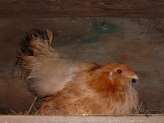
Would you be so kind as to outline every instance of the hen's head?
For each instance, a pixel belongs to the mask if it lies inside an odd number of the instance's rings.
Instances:
[[[90,78],[89,85],[93,88],[98,92],[104,92],[109,94],[110,93],[125,92],[129,91],[127,90],[134,87],[132,86],[138,81],[138,77],[132,68],[125,64],[109,64],[102,66],[97,69],[90,72]]]

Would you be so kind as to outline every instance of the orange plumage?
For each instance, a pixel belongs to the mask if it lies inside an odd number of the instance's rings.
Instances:
[[[122,64],[108,64],[106,65],[105,65],[90,71],[86,71],[81,73],[79,73],[74,77],[72,81],[67,84],[62,90],[52,96],[48,97],[42,105],[40,109],[40,113],[42,114],[51,115],[67,114],[71,115],[84,114],[115,114],[119,115],[124,114],[129,114],[136,110],[137,108],[138,101],[137,94],[136,90],[133,88],[133,84],[132,79],[137,79],[137,77],[135,73],[126,65]],[[119,73],[118,74],[118,69],[123,72]]]
[[[68,115],[87,114],[85,115],[94,114],[115,114],[117,115],[134,113],[137,109],[138,103],[138,97],[137,92],[133,86],[138,79],[136,73],[128,65],[124,64],[110,64],[102,65],[83,63],[74,63],[71,61],[61,57],[51,46],[52,40],[52,32],[48,31],[46,33],[46,39],[43,38],[41,33],[35,32],[35,35],[31,33],[31,38],[29,38],[29,43],[27,48],[32,49],[32,54],[30,55],[22,51],[20,59],[21,58],[24,64],[20,64],[23,72],[28,70],[25,74],[26,78],[25,79],[32,90],[38,95],[44,97],[42,104],[39,110],[39,114],[46,115]]]

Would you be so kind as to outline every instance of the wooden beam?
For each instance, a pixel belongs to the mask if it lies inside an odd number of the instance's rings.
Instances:
[[[0,116],[0,122],[3,123],[163,123],[164,121],[164,116],[160,115],[144,116],[25,116],[21,115],[23,116]]]
[[[0,18],[28,18],[32,17],[39,18],[46,18],[61,17],[74,16],[72,17],[78,16],[82,17],[87,16],[103,16],[124,17],[164,17],[164,1],[162,0],[41,0],[0,0]]]

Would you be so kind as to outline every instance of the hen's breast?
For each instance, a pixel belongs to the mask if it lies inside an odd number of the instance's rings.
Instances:
[[[138,99],[136,90],[132,88],[130,88],[125,92],[120,93],[120,92],[109,95],[103,95],[90,86],[88,83],[91,79],[90,78],[90,72],[83,72],[78,74],[77,74],[75,78],[69,83],[60,91],[54,95],[46,99],[43,103],[40,109],[40,114],[45,115],[81,115],[104,114],[108,114],[112,115],[116,114],[116,115],[133,113],[134,110],[136,110],[138,103]],[[103,78],[102,80],[97,82],[101,82],[104,81]]]

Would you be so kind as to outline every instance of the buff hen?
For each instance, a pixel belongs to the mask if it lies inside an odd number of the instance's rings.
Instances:
[[[96,114],[121,115],[129,114],[133,113],[137,111],[138,101],[138,95],[134,85],[137,82],[138,78],[136,74],[131,67],[125,64],[119,64],[115,63],[113,64],[97,65],[99,64],[81,63],[72,61],[60,56],[53,46],[53,34],[50,30],[45,31],[35,30],[30,33],[24,40],[21,45],[21,49],[17,58],[17,64],[20,68],[21,72],[21,76],[27,84],[30,90],[39,96],[43,97],[41,106],[39,110],[39,114],[44,115],[80,115],[87,114],[85,115]]]

